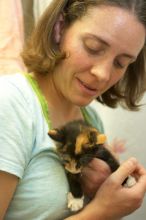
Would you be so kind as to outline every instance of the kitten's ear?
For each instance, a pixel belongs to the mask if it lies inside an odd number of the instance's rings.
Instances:
[[[106,141],[106,136],[104,134],[101,134],[97,135],[97,143],[95,144],[104,144]]]
[[[62,133],[57,129],[53,129],[48,131],[48,135],[54,140],[58,142],[62,142],[64,137]]]

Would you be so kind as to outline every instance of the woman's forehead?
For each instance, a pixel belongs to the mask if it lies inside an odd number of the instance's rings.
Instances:
[[[109,44],[116,43],[118,47],[118,45],[123,44],[123,46],[131,48],[133,55],[134,56],[138,56],[137,55],[140,51],[145,43],[146,33],[145,27],[139,21],[135,15],[131,12],[125,9],[119,7],[107,6],[101,6],[99,7],[93,7],[88,10],[86,15],[84,16],[73,24],[72,34],[74,34],[74,32],[78,34],[82,33],[87,33],[92,34],[102,39]]]

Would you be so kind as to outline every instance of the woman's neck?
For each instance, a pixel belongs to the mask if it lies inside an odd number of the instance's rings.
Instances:
[[[52,127],[59,127],[68,122],[74,120],[83,118],[80,108],[80,107],[77,106],[73,104],[64,98],[57,90],[53,82],[53,81],[49,75],[42,76],[38,74],[34,75],[33,75],[37,82],[48,104],[49,114],[50,119],[51,121]]]

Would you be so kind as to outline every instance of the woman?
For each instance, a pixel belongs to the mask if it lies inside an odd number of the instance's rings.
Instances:
[[[146,171],[135,158],[130,158],[115,172],[111,174],[106,164],[100,160],[94,159],[82,172],[81,180],[85,193],[91,200],[80,213],[70,213],[67,207],[67,194],[69,190],[68,183],[64,170],[56,153],[54,143],[47,135],[48,129],[61,126],[67,122],[77,119],[85,119],[102,131],[102,124],[99,118],[88,105],[91,101],[95,99],[111,107],[115,107],[119,102],[124,104],[130,109],[135,111],[138,107],[137,103],[145,91],[144,87],[146,74],[144,60],[145,55],[146,21],[146,5],[144,0],[122,0],[90,0],[82,1],[72,0],[68,1],[62,0],[53,0],[41,18],[22,54],[24,62],[28,69],[29,74],[19,74],[0,78],[0,115],[1,119],[0,142],[1,149],[0,154],[0,219],[39,220],[47,219],[51,220],[58,219],[111,220],[119,219],[135,211],[141,204],[146,191]],[[131,188],[125,188],[121,186],[124,179],[131,174],[135,176],[137,183]]]

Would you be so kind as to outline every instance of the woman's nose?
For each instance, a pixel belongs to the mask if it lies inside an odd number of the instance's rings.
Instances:
[[[106,62],[102,62],[96,63],[96,64],[92,66],[91,70],[91,74],[95,75],[96,79],[97,77],[98,82],[105,83],[106,83],[111,79],[112,73],[112,64],[110,62],[104,61]]]

